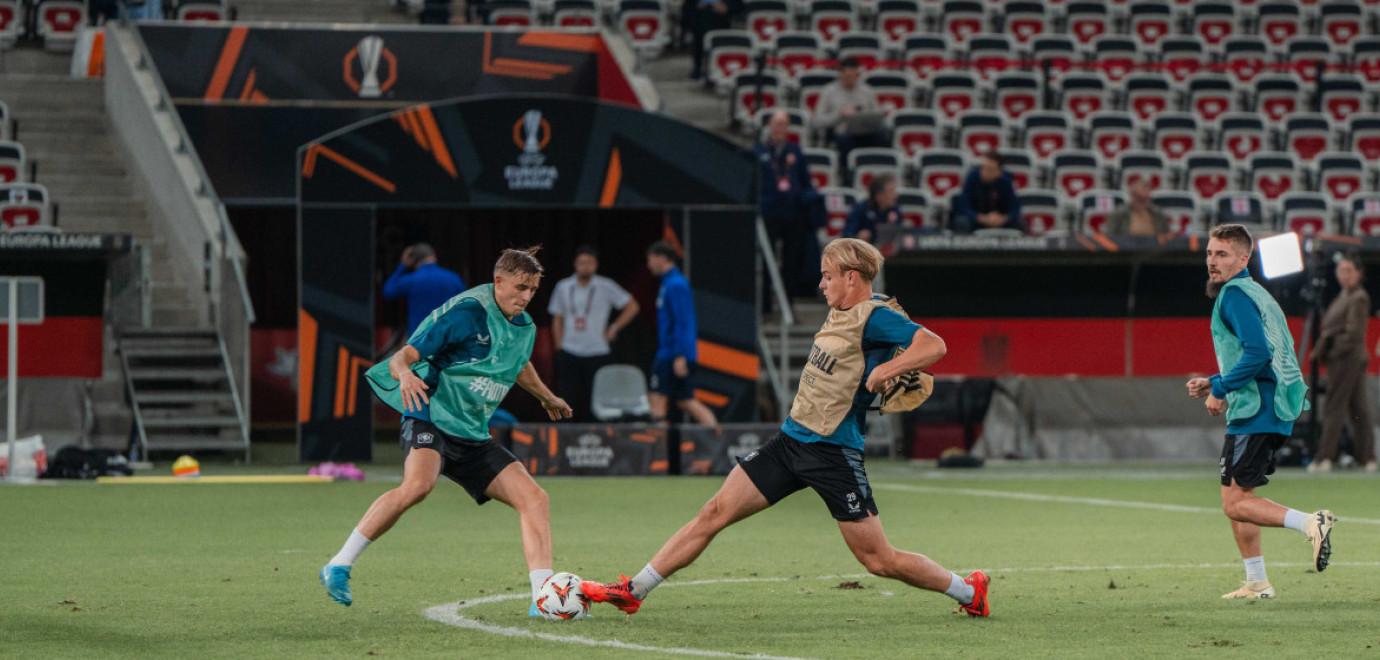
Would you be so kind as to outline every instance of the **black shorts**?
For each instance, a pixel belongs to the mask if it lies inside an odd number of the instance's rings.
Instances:
[[[659,359],[654,362],[649,384],[649,390],[662,394],[672,401],[682,401],[694,398],[694,379],[696,371],[696,362],[687,360],[687,375],[683,378],[677,377],[674,372],[674,359],[667,359]]]
[[[400,443],[405,456],[414,448],[432,449],[440,453],[443,460],[441,474],[463,487],[478,504],[483,504],[491,499],[484,492],[502,470],[518,460],[506,448],[493,441],[474,441],[447,435],[430,422],[410,417],[404,417],[401,428]]]
[[[772,505],[806,486],[814,489],[825,502],[834,518],[841,521],[856,521],[878,513],[864,467],[862,451],[824,442],[804,443],[780,431],[758,450],[738,459],[738,463],[756,487]]]
[[[1288,440],[1285,435],[1268,433],[1266,434],[1226,435],[1221,457],[1219,463],[1222,486],[1230,486],[1234,478],[1237,486],[1247,489],[1258,487],[1269,483],[1267,476],[1274,473],[1276,467],[1274,453]]]

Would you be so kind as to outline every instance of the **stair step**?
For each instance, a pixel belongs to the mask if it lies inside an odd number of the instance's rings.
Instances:
[[[247,447],[242,439],[224,439],[214,436],[203,436],[169,435],[165,436],[151,435],[147,439],[147,448],[151,451],[221,450],[228,451],[244,451]]]
[[[233,404],[234,399],[228,392],[216,391],[207,391],[203,392],[179,390],[177,391],[147,391],[136,394],[136,402],[141,405],[204,403],[222,403]]]
[[[171,338],[189,338],[206,339],[214,341],[216,337],[215,331],[207,328],[167,326],[149,328],[133,328],[122,331],[122,339],[155,338],[161,340]]]
[[[128,358],[221,358],[221,353],[218,346],[214,346],[198,348],[180,347],[146,347],[140,346],[134,347],[126,346],[119,349]]]
[[[196,417],[189,416],[153,417],[143,416],[143,423],[144,429],[161,428],[214,427],[239,427],[239,418],[232,416]]]
[[[132,380],[203,380],[222,379],[227,376],[223,367],[143,367],[141,368],[130,368],[129,373]]]

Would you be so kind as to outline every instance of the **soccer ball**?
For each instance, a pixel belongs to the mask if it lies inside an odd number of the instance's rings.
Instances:
[[[581,619],[588,615],[589,601],[584,595],[581,589],[581,578],[568,572],[561,572],[553,575],[540,587],[536,603],[538,611],[545,619],[557,621]]]

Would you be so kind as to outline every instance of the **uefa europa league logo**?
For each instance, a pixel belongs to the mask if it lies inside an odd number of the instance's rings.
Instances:
[[[384,47],[384,41],[381,37],[371,35],[361,39],[358,44],[358,51],[363,74],[363,78],[358,95],[363,98],[378,98],[382,93],[378,76],[378,70]]]
[[[533,109],[526,112],[523,118],[523,125],[525,137],[525,141],[523,149],[526,154],[535,154],[539,152],[539,137],[540,133],[542,116],[540,111]]]

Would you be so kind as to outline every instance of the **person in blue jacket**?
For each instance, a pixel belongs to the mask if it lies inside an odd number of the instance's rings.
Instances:
[[[954,201],[954,208],[951,219],[951,229],[957,233],[970,233],[976,229],[995,228],[1026,229],[1020,211],[1020,203],[1015,189],[1013,176],[1003,170],[1004,162],[997,152],[988,152],[984,156],[980,167],[968,174],[961,192]]]
[[[407,333],[409,337],[429,314],[451,298],[465,291],[463,280],[458,274],[438,265],[435,250],[428,243],[418,243],[404,249],[397,268],[384,283],[382,291],[384,301],[406,298]]]
[[[784,111],[777,111],[770,117],[765,138],[754,146],[760,169],[759,209],[772,246],[779,247],[781,278],[788,295],[799,297],[814,295],[818,278],[819,244],[810,206],[821,197],[813,187],[806,158],[800,146],[789,138],[790,118]],[[763,301],[771,300],[770,290],[766,289]]]
[[[697,338],[697,325],[693,296],[688,281],[677,266],[678,253],[674,246],[665,241],[658,241],[649,247],[646,256],[647,269],[662,279],[656,302],[658,322],[658,350],[655,358],[649,385],[649,402],[653,421],[665,420],[668,399],[673,399],[679,408],[693,419],[696,424],[717,426],[716,416],[707,406],[695,398],[694,377],[698,359]]]
[[[846,238],[855,238],[875,245],[877,241],[877,226],[883,224],[899,224],[902,215],[897,203],[899,195],[896,177],[892,174],[886,173],[874,177],[868,187],[869,197],[855,205],[846,220],[842,235]]]

